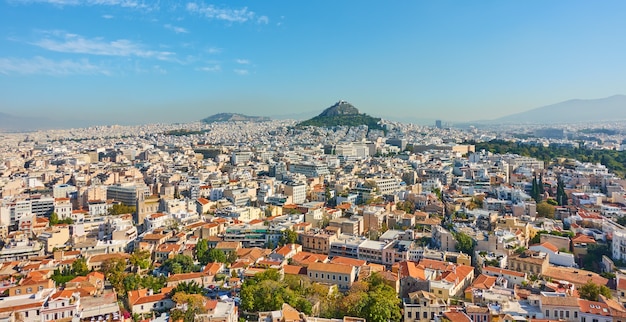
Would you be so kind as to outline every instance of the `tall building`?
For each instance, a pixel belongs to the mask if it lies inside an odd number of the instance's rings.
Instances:
[[[136,206],[138,199],[138,194],[143,194],[144,197],[149,195],[150,189],[144,185],[140,186],[133,184],[115,184],[107,187],[107,199],[112,199],[121,202],[126,205],[131,206]]]
[[[441,129],[442,127],[442,121],[440,120],[436,120],[435,123],[436,128],[437,128]]]

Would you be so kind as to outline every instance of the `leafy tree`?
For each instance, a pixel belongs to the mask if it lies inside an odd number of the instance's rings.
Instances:
[[[90,271],[87,264],[86,260],[84,258],[80,258],[75,260],[72,264],[72,270],[73,274],[80,276],[84,276],[88,274]]]
[[[71,270],[72,269],[65,269],[61,270],[59,269],[55,269],[52,276],[51,275],[51,279],[57,283],[57,285],[63,285],[76,277]]]
[[[600,294],[608,298],[612,297],[610,289],[604,285],[598,285],[589,280],[587,283],[579,287],[578,290],[580,297],[592,301],[598,301]]]
[[[176,309],[181,312],[172,313],[176,318],[180,319],[182,317],[183,322],[194,322],[196,314],[201,314],[206,313],[205,303],[205,299],[202,295],[198,294],[189,294],[182,292],[177,292],[172,298],[181,309]]]
[[[457,233],[455,236],[457,242],[456,245],[456,249],[461,252],[468,254],[473,254],[474,245],[474,241],[471,237],[466,234],[461,232],[462,233]]]
[[[195,252],[196,250],[196,257],[199,262],[203,265],[205,265],[209,262],[208,255],[209,249],[208,245],[208,241],[204,239],[200,239],[196,245]]]
[[[136,209],[137,208],[133,206],[129,206],[122,204],[114,204],[114,205],[110,207],[107,211],[108,215],[115,216],[125,214],[130,214],[135,213]]]
[[[49,222],[50,226],[54,226],[54,225],[58,224],[59,220],[58,215],[56,212],[54,212],[50,215]]]
[[[125,276],[124,272],[126,268],[126,260],[121,258],[111,258],[103,261],[101,270],[107,279],[113,286],[118,292],[122,292],[124,288],[123,283]]]
[[[133,267],[137,267],[141,269],[146,269],[150,266],[152,262],[151,259],[151,255],[150,251],[146,250],[143,250],[137,249],[132,253],[130,258],[130,262]]]
[[[293,244],[297,242],[298,240],[298,234],[294,231],[290,229],[285,229],[282,234],[279,240],[279,245],[282,246],[288,244]]]
[[[553,219],[554,217],[555,211],[555,207],[545,201],[541,201],[543,202],[538,203],[536,207],[537,209],[537,216],[542,217]]]
[[[207,257],[209,262],[214,263],[212,262],[226,263],[227,261],[227,257],[225,252],[221,250],[213,248],[208,251],[208,253]]]
[[[162,269],[166,272],[177,274],[182,273],[189,273],[195,271],[199,269],[194,263],[193,259],[186,255],[178,254],[175,256],[165,261],[162,266]]]
[[[558,206],[558,202],[554,199],[549,198],[549,199],[544,200],[550,205],[554,206]]]
[[[204,288],[196,282],[194,281],[190,281],[192,282],[182,282],[177,285],[174,290],[175,293],[182,292],[188,294],[203,294],[204,292]]]

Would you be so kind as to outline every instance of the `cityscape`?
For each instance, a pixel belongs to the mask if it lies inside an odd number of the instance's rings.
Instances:
[[[623,58],[626,47],[626,2],[620,1],[339,1],[291,2],[266,1],[34,0],[0,0],[0,322],[523,322],[626,322],[626,65]]]
[[[384,120],[362,114],[348,102],[340,100],[309,121],[274,120],[224,112],[193,123],[102,126],[0,134],[0,235],[3,243],[0,252],[0,320],[5,321],[498,321],[616,321],[626,316],[626,273],[621,273],[626,261],[625,131],[623,122],[551,125],[453,128],[444,119],[425,126]],[[370,122],[370,118],[378,123],[342,125],[346,122]]]

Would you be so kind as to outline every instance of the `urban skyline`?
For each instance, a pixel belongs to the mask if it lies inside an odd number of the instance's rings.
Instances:
[[[624,4],[620,2],[563,2],[485,3],[435,2],[383,4],[372,2],[328,2],[312,4],[230,2],[226,5],[195,2],[158,3],[120,0],[9,0],[0,2],[0,44],[4,50],[0,58],[0,112],[28,117],[45,115],[55,119],[109,123],[190,122],[222,111],[268,116],[314,114],[339,99],[348,100],[365,113],[391,119],[468,121],[495,118],[570,99],[592,99],[624,93],[625,74],[620,59],[625,22],[620,17]]]

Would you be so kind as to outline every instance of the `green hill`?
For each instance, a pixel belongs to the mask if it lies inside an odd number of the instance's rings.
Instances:
[[[307,126],[325,127],[342,126],[356,126],[367,125],[369,129],[384,130],[382,126],[379,123],[382,119],[372,117],[366,114],[362,114],[351,104],[345,101],[339,101],[332,106],[326,109],[316,117],[299,123],[296,125],[300,127]]]
[[[219,113],[214,115],[207,117],[201,120],[201,121],[205,123],[224,122],[242,121],[257,122],[263,122],[271,120],[267,117],[257,116],[249,116],[237,113]]]

